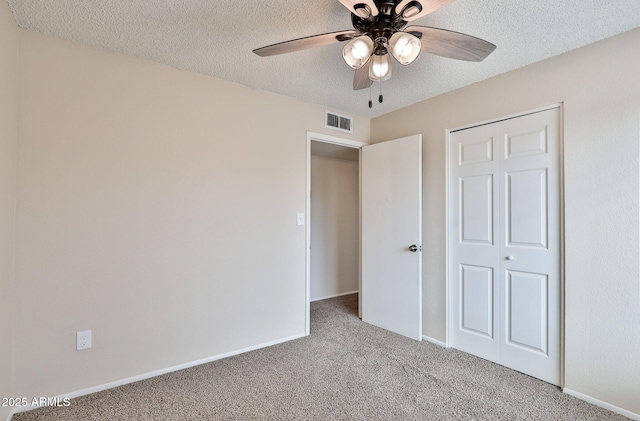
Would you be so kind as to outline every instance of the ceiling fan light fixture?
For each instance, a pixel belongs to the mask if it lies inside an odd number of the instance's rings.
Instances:
[[[389,45],[391,53],[397,61],[403,65],[407,65],[413,62],[419,54],[421,50],[421,42],[419,38],[407,32],[397,32],[392,35],[389,41]]]
[[[353,39],[348,43],[347,43],[343,49],[343,57],[346,63],[351,67],[356,70],[362,67],[370,59],[373,48],[373,41],[368,35],[364,35]]]
[[[373,81],[379,81],[379,82],[387,80],[391,77],[392,73],[391,66],[391,62],[389,54],[385,54],[381,55],[375,54],[371,57],[372,62],[369,68],[369,78]]]

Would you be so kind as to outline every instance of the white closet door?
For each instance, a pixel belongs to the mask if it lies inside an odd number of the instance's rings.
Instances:
[[[500,360],[504,365],[557,385],[560,381],[560,171],[560,114],[558,108],[498,123],[498,132],[503,148],[501,152],[500,177],[501,277],[500,281],[502,300],[501,306],[503,326]]]
[[[560,380],[560,115],[558,108],[452,133],[450,139],[450,210],[451,342],[454,347],[504,365],[557,385]]]
[[[457,297],[454,301],[456,308],[451,314],[450,321],[455,328],[451,340],[454,347],[495,362],[499,362],[499,321],[494,307],[499,300],[499,289],[497,285],[499,274],[498,204],[499,177],[498,172],[498,143],[494,125],[488,125],[452,133],[450,146],[451,172],[450,195],[451,204],[450,227],[451,260],[450,277],[451,297]]]

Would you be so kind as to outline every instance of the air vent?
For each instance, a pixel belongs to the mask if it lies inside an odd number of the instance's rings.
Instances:
[[[325,111],[325,127],[348,133],[353,133],[352,119],[349,117],[343,116],[329,111]]]

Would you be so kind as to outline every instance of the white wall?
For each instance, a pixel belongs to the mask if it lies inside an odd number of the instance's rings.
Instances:
[[[19,31],[6,2],[0,2],[0,344],[0,398],[14,396],[12,382],[13,306],[15,236],[16,168],[17,164],[18,82]],[[11,408],[0,406],[0,419],[5,419]]]
[[[359,162],[311,155],[311,259],[310,296],[312,300],[324,298],[358,290],[359,194]]]
[[[445,247],[446,235],[445,212],[445,130],[497,118],[559,102],[564,102],[564,146],[566,313],[566,388],[640,414],[640,333],[639,218],[640,68],[639,58],[640,28],[627,33],[420,103],[372,120],[372,143],[416,133],[423,134],[424,234],[424,335],[445,341],[446,319]]]
[[[305,229],[296,225],[296,212],[304,212],[306,199],[306,130],[323,133],[324,108],[196,74],[21,30],[17,251],[15,302],[15,394],[19,396],[53,396],[305,333]],[[93,349],[80,352],[75,351],[75,331],[92,329]],[[356,117],[354,139],[368,141],[369,120]]]

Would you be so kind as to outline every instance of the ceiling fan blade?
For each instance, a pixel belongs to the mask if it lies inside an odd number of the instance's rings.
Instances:
[[[369,77],[369,67],[372,60],[368,60],[361,68],[356,70],[355,73],[353,83],[353,90],[359,90],[368,88],[374,83]]]
[[[371,17],[378,15],[378,9],[374,1],[375,0],[339,0],[341,4],[342,4],[354,14],[358,16],[362,17],[366,19],[368,16],[358,13],[357,9],[368,7],[370,12]]]
[[[410,21],[414,20],[431,13],[453,2],[455,0],[403,0],[396,6],[395,11],[398,15],[402,15],[405,7],[410,6],[414,3],[420,4],[417,10],[417,12],[403,18],[406,21]]]
[[[420,26],[411,26],[404,29],[404,32],[409,32],[421,39],[422,46],[421,51],[445,57],[461,60],[478,62],[483,60],[496,49],[496,45],[481,39],[468,35],[452,31],[442,29]]]
[[[310,48],[319,47],[351,39],[360,34],[354,30],[344,30],[335,32],[316,35],[287,41],[267,46],[253,50],[254,53],[262,57],[276,55],[298,51]]]

